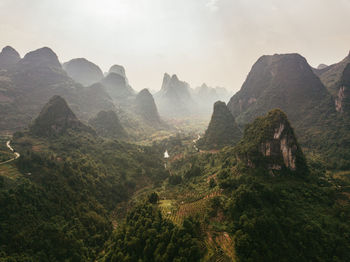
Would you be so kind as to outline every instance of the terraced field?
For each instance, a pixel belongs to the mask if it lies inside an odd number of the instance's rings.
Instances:
[[[230,262],[236,261],[235,256],[234,245],[234,241],[232,237],[226,232],[212,232],[208,231],[207,234],[206,245],[211,252],[207,254],[210,255],[210,259],[208,258],[209,261],[217,262],[232,261]]]
[[[18,170],[13,164],[9,163],[10,164],[6,164],[0,165],[0,176],[2,176],[7,177],[5,178],[15,179],[22,175]]]
[[[214,191],[205,195],[199,195],[193,192],[191,196],[200,200],[185,202],[186,201],[172,199],[166,200],[160,200],[159,205],[163,215],[168,218],[174,223],[179,225],[183,222],[186,217],[194,216],[206,213],[206,208],[208,207],[208,203],[210,199],[221,194],[221,191]],[[189,196],[186,194],[180,198],[183,199],[184,196]]]

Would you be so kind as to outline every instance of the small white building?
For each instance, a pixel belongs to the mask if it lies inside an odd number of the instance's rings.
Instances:
[[[169,158],[169,155],[167,149],[164,153],[164,158],[167,158],[165,159]]]

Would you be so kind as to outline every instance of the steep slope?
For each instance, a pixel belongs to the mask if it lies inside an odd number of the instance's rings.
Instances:
[[[155,125],[157,126],[161,124],[161,120],[159,115],[158,110],[153,97],[151,93],[146,89],[142,89],[137,95],[135,99],[135,112],[143,118],[146,123],[153,126]]]
[[[214,104],[214,108],[211,120],[203,138],[202,138],[197,142],[198,148],[213,149],[221,148],[225,146],[232,146],[236,144],[242,136],[241,132],[232,115],[224,102],[218,101]]]
[[[155,100],[159,110],[160,114],[169,117],[185,116],[191,114],[195,111],[196,106],[191,94],[191,91],[188,83],[179,80],[175,74],[171,77],[165,72],[163,79],[161,90],[155,94]]]
[[[107,92],[113,99],[115,101],[120,105],[124,106],[128,106],[129,101],[125,101],[135,96],[135,92],[129,84],[127,78],[125,74],[125,69],[121,66],[117,65],[113,65],[110,69],[108,74],[101,81],[101,82],[105,87],[105,89]]]
[[[77,58],[69,61],[63,64],[63,67],[69,76],[73,78],[76,82],[80,83],[85,86],[89,86],[100,81],[103,77],[103,73],[101,69],[95,64],[91,62],[84,58]]]
[[[322,82],[327,88],[330,93],[335,97],[337,96],[338,88],[337,88],[339,84],[342,74],[347,64],[350,63],[350,51],[347,57],[346,57],[341,61],[321,69],[318,69],[314,70],[315,72],[320,78]]]
[[[40,111],[46,102],[54,95],[59,95],[66,99],[67,102],[78,117],[86,120],[102,110],[110,110],[115,107],[111,99],[103,88],[95,92],[99,88],[83,88],[81,84],[76,83],[72,78],[68,77],[67,73],[63,70],[56,54],[50,48],[42,48],[29,53],[20,61],[6,71],[0,69],[0,130],[7,130],[11,132],[25,128]]]
[[[98,261],[98,257],[112,233],[113,225],[116,221],[115,209],[130,198],[134,192],[144,188],[153,188],[154,183],[161,184],[168,175],[165,171],[162,155],[156,147],[146,147],[113,140],[107,140],[80,131],[75,133],[70,130],[68,135],[57,136],[53,139],[42,137],[37,137],[28,132],[17,133],[11,143],[20,154],[20,158],[4,169],[5,165],[0,165],[0,201],[1,205],[0,226],[0,260],[5,261]],[[67,117],[69,126],[77,124],[72,114],[66,107],[65,113]],[[57,98],[55,103],[64,105],[62,99]],[[11,174],[6,170],[11,167]]]
[[[46,68],[44,67],[52,68],[61,69],[61,65],[56,54],[49,48],[48,47],[44,47],[37,50],[27,53],[19,62],[19,67],[24,67],[28,66],[33,67],[39,67]]]
[[[259,117],[246,127],[242,141],[237,146],[235,149],[235,153],[240,161],[242,161],[248,166],[254,168],[265,168],[274,172],[282,172],[289,171],[301,175],[305,175],[308,173],[305,158],[296,138],[293,130],[285,114],[279,109],[271,110],[265,117]]]
[[[287,113],[288,117],[293,121],[299,119],[302,112],[307,112],[320,105],[329,94],[319,79],[313,72],[311,68],[303,57],[297,54],[286,54],[284,55],[262,56],[258,60],[253,66],[244,83],[240,91],[235,94],[229,101],[228,106],[233,115],[237,118],[236,121],[245,123],[250,122],[256,117],[267,112],[273,108],[280,108]]]
[[[98,113],[96,117],[90,120],[89,123],[96,131],[98,135],[100,135],[104,137],[115,138],[122,138],[127,136],[125,131],[117,115],[114,111],[102,111]]]
[[[335,99],[336,110],[341,113],[344,113],[349,114],[350,112],[350,63],[348,64],[347,64],[342,74],[339,85],[338,93],[336,98]]]
[[[0,69],[7,69],[13,66],[14,65],[21,59],[19,53],[13,48],[9,46],[7,46],[3,48],[0,54]]]
[[[296,134],[301,145],[322,154],[332,168],[347,168],[350,164],[348,160],[350,156],[350,149],[346,146],[350,141],[350,122],[348,118],[337,112],[334,99],[313,71],[304,58],[297,54],[287,54],[285,55],[262,56],[254,65],[240,91],[233,96],[228,104],[229,109],[234,116],[238,124],[242,126],[250,122],[255,118],[262,115],[275,108],[279,108],[284,111],[295,128]]]
[[[79,99],[74,106],[73,111],[79,112],[79,116],[85,119],[90,119],[93,114],[97,114],[99,111],[104,110],[106,111],[114,109],[115,107],[111,97],[107,93],[104,88],[104,86],[100,83],[96,83],[86,88],[82,88],[77,85],[75,94],[76,93]],[[67,98],[68,101],[71,101],[71,99]]]
[[[68,106],[66,102],[62,97],[58,96],[53,96],[49,101],[43,108],[39,115],[35,120],[32,126],[30,126],[30,132],[35,135],[42,137],[56,137],[66,133],[70,130],[73,130],[79,132],[88,132],[94,135],[94,131],[80,122],[72,111]]]
[[[108,73],[115,73],[120,75],[124,77],[125,79],[126,77],[125,68],[123,66],[119,65],[112,65],[114,66],[110,66],[112,67],[110,68]]]

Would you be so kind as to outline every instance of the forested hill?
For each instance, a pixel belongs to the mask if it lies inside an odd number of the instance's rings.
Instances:
[[[1,177],[0,184],[0,201],[2,209],[0,217],[0,252],[1,256],[0,261],[93,261],[102,249],[104,244],[111,235],[113,229],[112,224],[113,220],[111,214],[117,204],[127,200],[136,191],[144,187],[153,185],[162,182],[168,175],[164,169],[161,151],[156,147],[144,147],[98,137],[91,128],[81,124],[71,111],[63,99],[59,97],[53,97],[33,124],[29,132],[19,132],[14,135],[12,145],[22,155],[19,159],[12,163],[0,166]],[[9,173],[5,170],[14,170]]]

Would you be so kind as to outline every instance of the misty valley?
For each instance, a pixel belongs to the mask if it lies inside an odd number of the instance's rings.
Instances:
[[[136,261],[349,261],[350,254],[350,55],[334,65],[312,68],[300,54],[263,55],[256,61],[239,91],[234,94],[221,87],[211,87],[205,84],[193,89],[175,74],[164,73],[161,89],[157,93],[146,89],[135,91],[124,67],[115,64],[105,73],[95,64],[84,58],[73,59],[62,64],[54,51],[46,47],[29,52],[23,58],[13,47],[5,46],[0,54],[0,261],[97,261],[101,262]]]

